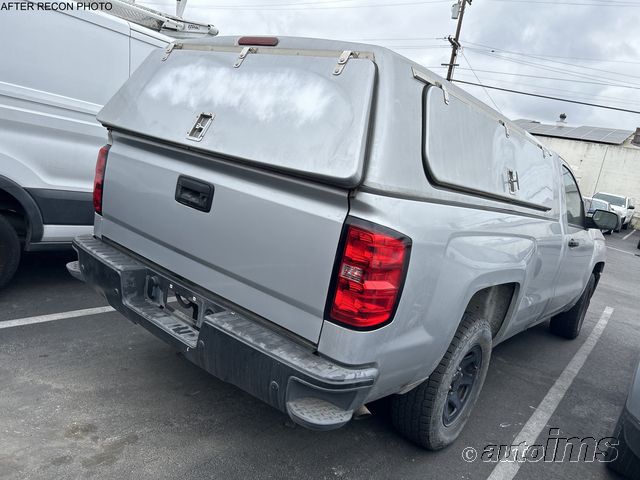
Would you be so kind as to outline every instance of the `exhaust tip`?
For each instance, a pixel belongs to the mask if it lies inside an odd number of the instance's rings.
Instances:
[[[372,414],[370,410],[364,405],[363,405],[354,411],[353,416],[353,420],[363,420],[372,416]]]

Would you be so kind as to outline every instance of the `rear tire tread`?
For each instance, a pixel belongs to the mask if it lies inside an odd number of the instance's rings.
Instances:
[[[4,287],[11,279],[15,273],[20,261],[21,247],[19,238],[17,232],[8,220],[4,216],[0,214],[0,289]]]
[[[581,330],[584,319],[589,306],[591,297],[595,289],[595,275],[592,273],[583,293],[578,301],[572,308],[567,311],[554,316],[551,320],[549,327],[551,332],[556,335],[568,339],[573,339],[577,338]]]

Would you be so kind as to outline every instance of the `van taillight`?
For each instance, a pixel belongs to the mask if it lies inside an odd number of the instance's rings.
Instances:
[[[411,244],[410,239],[396,232],[371,224],[365,226],[355,225],[347,225],[340,259],[335,272],[333,296],[329,312],[329,320],[357,329],[371,329],[380,327],[392,320],[400,295],[406,274]]]
[[[93,191],[93,201],[94,209],[97,214],[102,214],[102,204],[103,194],[104,178],[108,153],[111,145],[104,145],[99,151],[96,164]]]

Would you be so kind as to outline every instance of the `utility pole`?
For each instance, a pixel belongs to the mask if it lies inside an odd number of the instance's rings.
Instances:
[[[472,0],[458,0],[458,3],[453,5],[452,10],[452,18],[458,20],[456,32],[454,37],[449,36],[448,39],[452,47],[450,62],[442,65],[448,66],[447,80],[451,81],[453,76],[454,68],[456,65],[457,54],[460,47],[459,41],[466,4],[472,5]]]

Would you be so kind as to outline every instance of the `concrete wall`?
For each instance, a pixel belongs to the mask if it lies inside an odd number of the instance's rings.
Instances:
[[[634,215],[634,224],[640,229],[640,147],[636,147],[628,143],[621,145],[609,145],[541,136],[536,136],[540,141],[559,154],[570,164],[578,181],[583,196],[591,196],[598,191],[602,191],[631,197],[638,208]]]

